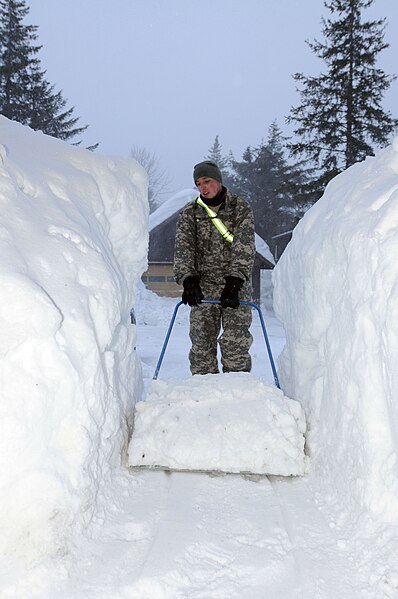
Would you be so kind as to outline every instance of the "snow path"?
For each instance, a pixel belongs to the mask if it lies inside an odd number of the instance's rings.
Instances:
[[[60,599],[76,599],[84,596],[91,599],[119,598],[150,599],[255,599],[299,599],[303,598],[324,599],[352,599],[356,597],[352,584],[356,578],[346,543],[339,539],[315,503],[306,483],[300,479],[264,478],[250,480],[234,475],[213,477],[205,474],[144,472],[119,478],[119,486],[125,489],[113,514],[106,515],[101,535],[79,549],[80,558],[66,585],[59,585],[55,596]]]
[[[159,481],[159,473],[155,473],[155,484],[167,488],[167,496],[162,507],[162,517],[158,523],[155,536],[150,542],[145,554],[134,591],[147,598],[156,589],[171,597],[188,597],[195,599],[226,597],[263,597],[265,583],[270,594],[280,596],[287,577],[295,584],[296,566],[278,502],[266,478],[257,483],[234,476],[222,477],[212,477],[205,475],[174,473],[170,475],[160,475],[163,480]]]
[[[350,551],[349,541],[341,536],[335,526],[335,522],[323,512],[324,506],[319,505],[304,478],[290,479],[285,479],[277,477],[269,477],[279,502],[288,536],[292,545],[300,575],[301,592],[296,596],[324,599],[357,597],[358,575],[354,565],[354,559]]]
[[[78,550],[79,560],[69,571],[68,579],[57,584],[57,599],[227,599],[356,599],[360,585],[348,539],[342,538],[327,507],[318,503],[305,478],[260,477],[246,478],[237,475],[215,476],[203,474],[144,471],[129,473],[125,471],[116,476],[115,484],[121,490],[113,512],[104,514],[101,534],[95,539],[83,541]],[[175,326],[168,359],[164,366],[163,376],[188,375],[186,322]],[[143,359],[145,376],[152,376],[163,338],[162,327],[145,326],[141,333],[138,350]],[[271,318],[267,327],[275,357],[281,349],[280,324]],[[254,370],[264,367],[259,362],[264,356],[264,349],[258,342],[258,329],[253,353],[255,360]]]

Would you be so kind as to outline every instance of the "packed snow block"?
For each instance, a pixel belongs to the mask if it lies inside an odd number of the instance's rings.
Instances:
[[[267,384],[247,373],[230,373],[214,375],[195,376],[184,380],[154,380],[149,389],[146,401],[137,402],[133,434],[129,448],[129,465],[136,467],[161,467],[172,470],[215,471],[234,473],[270,474],[287,476],[304,474],[306,467],[306,459],[304,454],[305,424],[303,412],[298,402],[288,398],[277,388]]]
[[[279,359],[279,374],[283,390],[301,402],[306,412],[308,427],[307,443],[311,457],[311,472],[318,486],[330,500],[343,506],[347,518],[357,517],[361,511],[367,511],[396,525],[398,521],[398,403],[397,399],[398,371],[398,136],[392,145],[341,173],[329,183],[322,198],[307,212],[294,231],[293,238],[282,255],[273,273],[274,285],[274,308],[286,331],[286,345]]]
[[[120,464],[122,451],[128,441],[128,420],[133,411],[134,394],[140,392],[140,368],[134,351],[135,329],[130,323],[129,314],[134,302],[132,290],[146,266],[148,208],[146,194],[147,182],[145,172],[133,161],[100,156],[31,130],[0,116],[0,394],[0,551],[4,554],[38,556],[66,550],[68,535],[85,530],[95,513],[99,489],[109,481],[113,469]]]

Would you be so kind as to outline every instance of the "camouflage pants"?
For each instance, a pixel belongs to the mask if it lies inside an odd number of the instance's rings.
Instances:
[[[221,360],[223,372],[238,371],[251,371],[251,357],[249,352],[252,342],[252,336],[249,330],[252,319],[251,307],[245,306],[240,306],[236,309],[228,308],[224,309],[218,304],[202,304],[191,309],[190,320],[190,337],[192,344],[189,355],[191,374],[197,374],[218,373],[217,344],[219,344],[221,352]],[[222,335],[218,336],[222,328]]]

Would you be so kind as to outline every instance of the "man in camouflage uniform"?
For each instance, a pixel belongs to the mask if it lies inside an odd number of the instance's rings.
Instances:
[[[249,352],[252,341],[250,329],[252,316],[250,307],[240,305],[239,300],[251,300],[251,277],[255,254],[255,237],[253,213],[249,204],[223,186],[221,172],[213,161],[204,161],[194,167],[194,180],[200,192],[200,196],[182,210],[177,224],[174,263],[175,280],[184,286],[182,301],[191,306],[190,325],[190,337],[192,345],[189,355],[192,374],[218,373],[217,342],[220,346],[223,372],[251,370],[251,358]],[[222,304],[202,304],[201,299],[220,299]],[[215,215],[227,231],[221,232],[214,223]],[[208,215],[209,208],[214,217]],[[218,337],[222,326],[222,336]],[[206,206],[199,205],[201,200]]]

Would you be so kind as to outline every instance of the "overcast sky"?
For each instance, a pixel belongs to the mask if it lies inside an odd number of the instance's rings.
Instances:
[[[85,146],[99,141],[98,153],[130,157],[131,146],[139,146],[155,153],[161,166],[167,170],[171,183],[169,187],[170,194],[192,185],[192,166],[206,156],[217,134],[226,155],[231,150],[237,159],[248,145],[256,145],[266,136],[269,125],[276,119],[283,132],[289,132],[284,120],[291,106],[300,103],[292,76],[296,71],[315,76],[324,65],[311,52],[304,40],[321,39],[321,18],[330,14],[321,0],[27,0],[30,11],[25,23],[38,26],[38,43],[43,45],[39,57],[49,80],[75,110],[80,125],[90,125],[82,140]],[[375,0],[374,5],[363,13],[366,18],[388,17],[386,40],[391,46],[380,54],[379,66],[389,74],[398,73],[398,0]],[[385,99],[384,106],[398,116],[398,82],[394,82]]]

